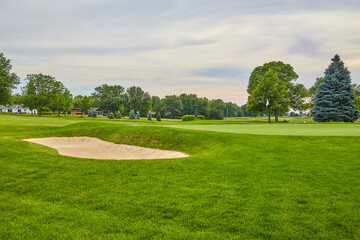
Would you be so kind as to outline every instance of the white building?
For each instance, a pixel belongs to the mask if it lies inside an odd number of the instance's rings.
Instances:
[[[17,105],[8,106],[0,105],[0,112],[14,113],[27,114],[37,114],[37,110],[35,109],[31,110],[23,105],[24,104],[15,104]]]

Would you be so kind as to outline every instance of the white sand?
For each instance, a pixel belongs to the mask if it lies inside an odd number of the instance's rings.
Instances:
[[[52,137],[50,138],[42,138],[24,139],[27,141],[44,145],[56,149],[62,155],[81,158],[102,159],[124,160],[145,159],[181,158],[189,156],[180,152],[147,148],[135,146],[119,144],[104,141],[97,138],[87,137]]]

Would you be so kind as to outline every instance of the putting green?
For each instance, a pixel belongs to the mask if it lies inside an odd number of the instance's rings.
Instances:
[[[223,132],[243,134],[275,135],[292,135],[315,136],[360,136],[360,124],[340,123],[325,123],[323,124],[239,124],[217,125],[164,125],[164,127],[181,128],[181,129],[198,130],[206,131]]]

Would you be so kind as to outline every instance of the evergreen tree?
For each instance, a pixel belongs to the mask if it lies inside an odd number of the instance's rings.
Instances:
[[[119,112],[118,110],[115,114],[115,118],[117,119],[121,119],[122,117],[120,110]]]
[[[140,120],[141,119],[140,116],[140,112],[138,110],[136,113],[136,119]]]
[[[157,112],[156,119],[157,121],[161,121],[161,113],[159,112]]]
[[[353,90],[351,83],[350,73],[338,55],[335,55],[330,65],[325,71],[325,75],[323,80],[320,84],[314,101],[314,111],[313,120],[319,122],[327,122],[331,121],[338,122],[352,122],[358,119],[358,112],[354,103],[355,96]]]
[[[135,114],[134,110],[131,110],[129,114],[129,119],[135,119]]]
[[[147,118],[149,121],[152,121],[152,112],[150,111],[148,111]]]

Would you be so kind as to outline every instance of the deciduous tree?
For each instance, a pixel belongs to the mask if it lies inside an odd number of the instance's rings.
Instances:
[[[6,58],[3,53],[0,53],[0,105],[7,105],[12,103],[12,99],[11,90],[17,87],[15,86],[20,83],[19,78],[15,73],[11,73],[12,68],[11,61],[11,60]]]

